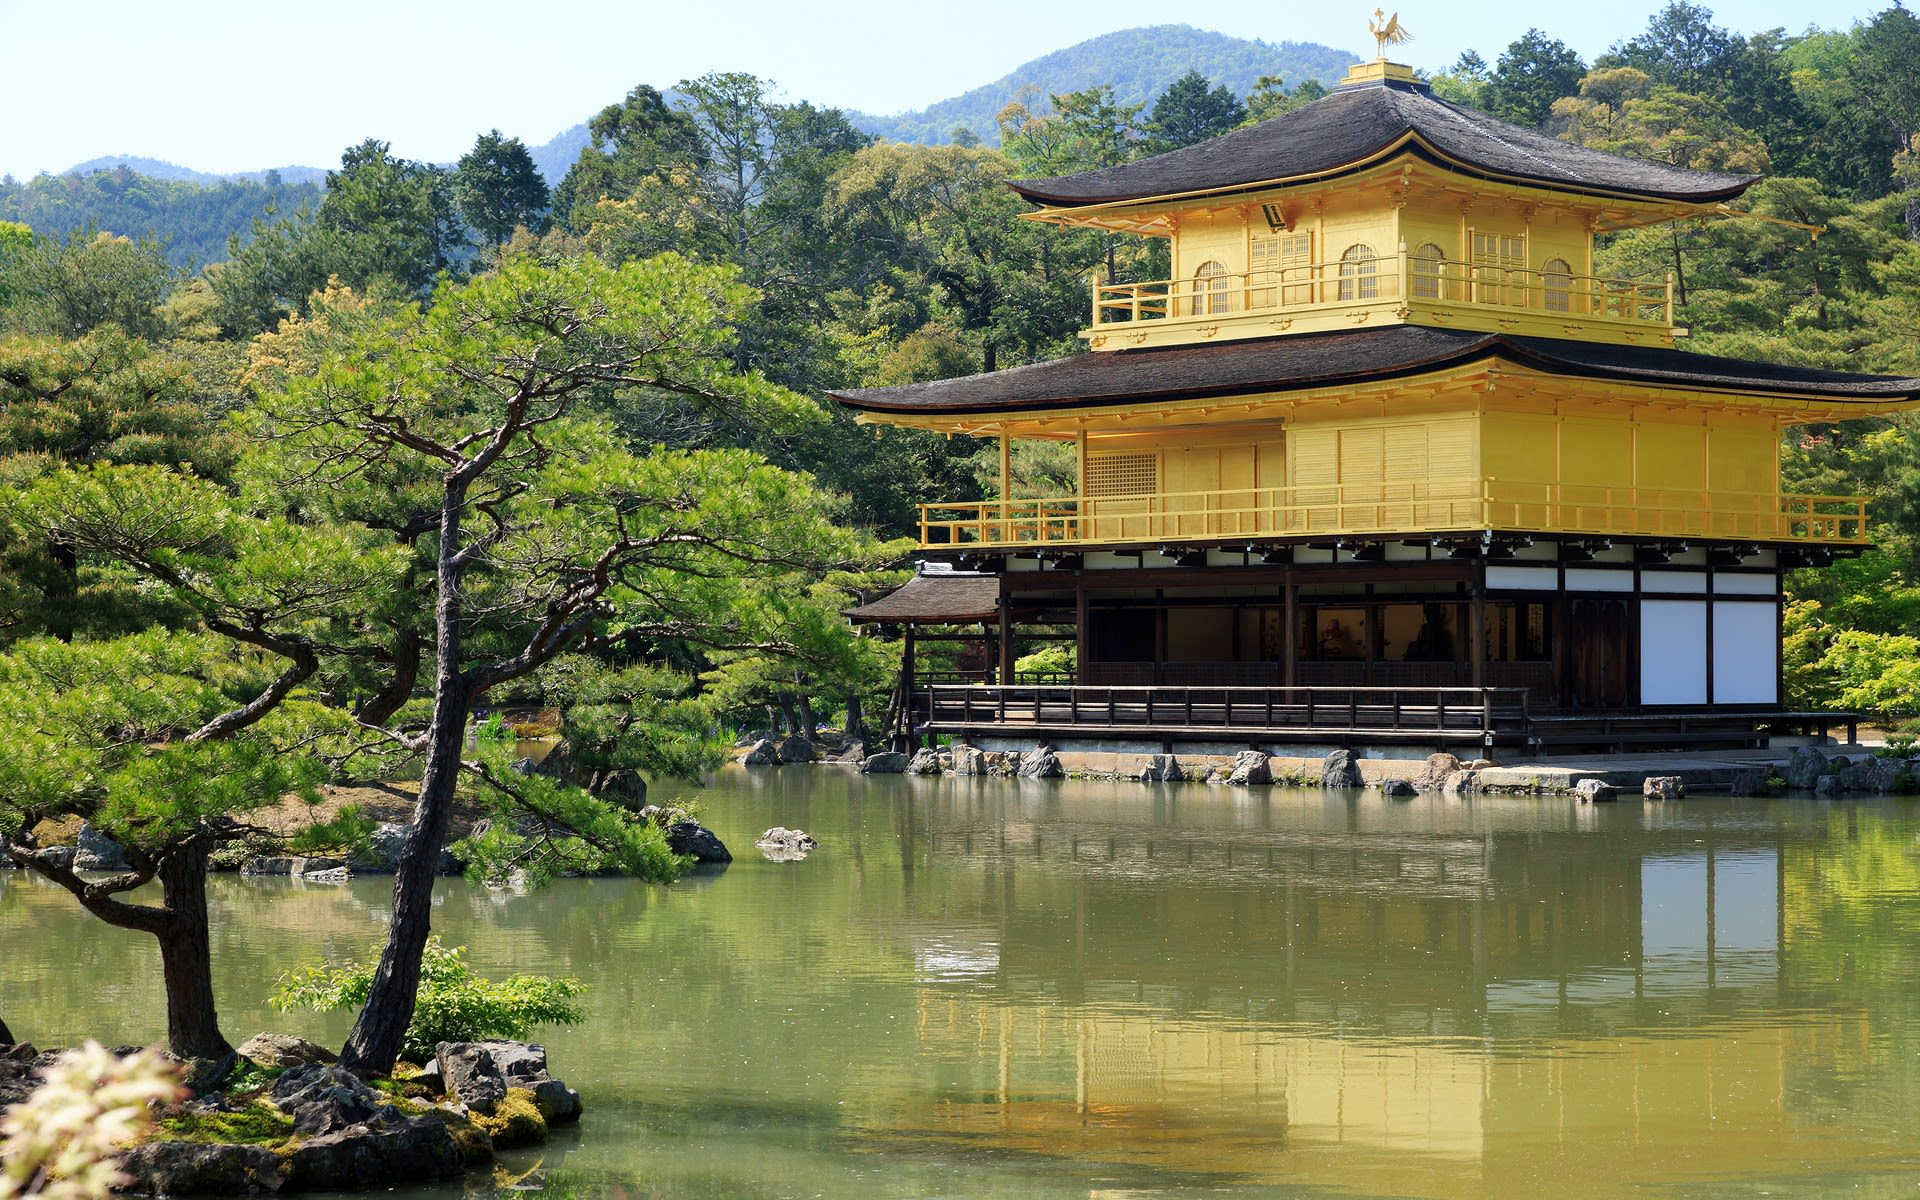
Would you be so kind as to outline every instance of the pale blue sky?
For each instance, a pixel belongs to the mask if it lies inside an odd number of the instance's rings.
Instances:
[[[643,82],[663,86],[713,70],[744,70],[778,82],[785,97],[885,114],[917,108],[1000,77],[1032,57],[1114,29],[1179,21],[1238,36],[1316,42],[1370,54],[1366,23],[1373,4],[1286,4],[1232,0],[1178,7],[1135,0],[1078,5],[982,0],[940,5],[909,0],[865,0],[827,5],[765,0],[580,0],[546,6],[519,0],[333,0],[300,5],[263,0],[81,0],[71,8],[41,0],[0,0],[4,66],[0,73],[0,172],[22,177],[106,155],[145,155],[212,172],[336,163],[342,149],[370,135],[390,141],[397,155],[448,162],[468,149],[477,133],[495,126],[536,146]],[[1402,21],[1416,36],[1394,56],[1420,68],[1443,69],[1465,48],[1489,59],[1534,24],[1589,58],[1641,30],[1665,0],[1549,6],[1501,1],[1487,4],[1401,6]],[[1814,8],[1787,0],[1746,0],[1713,6],[1718,22],[1736,31],[1846,27],[1886,7],[1890,0],[1840,0]]]

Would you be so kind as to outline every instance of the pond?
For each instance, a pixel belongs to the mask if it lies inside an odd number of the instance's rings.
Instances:
[[[434,926],[488,974],[524,970],[580,976],[590,987],[585,1025],[541,1032],[556,1071],[584,1094],[586,1119],[497,1185],[558,1197],[1408,1197],[1913,1195],[1920,1180],[1920,819],[1912,802],[1702,801],[1584,806],[1559,798],[1385,801],[1368,794],[1187,785],[877,777],[821,767],[724,773],[710,786],[685,789],[738,858],[730,868],[665,887],[576,879],[527,896],[444,882]],[[152,941],[92,922],[60,891],[0,872],[0,1014],[38,1044],[153,1041],[165,1031]],[[273,1013],[264,1002],[282,968],[369,953],[383,931],[390,879],[331,886],[220,875],[212,890],[222,1025],[234,1040],[274,1027],[338,1045],[348,1017]],[[774,824],[806,828],[822,845],[802,863],[764,862],[752,839]]]

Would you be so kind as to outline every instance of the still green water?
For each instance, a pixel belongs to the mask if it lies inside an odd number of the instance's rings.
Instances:
[[[497,1184],[557,1198],[1305,1196],[1920,1196],[1920,819],[1912,802],[1704,801],[1583,807],[1562,799],[1380,800],[1369,795],[1178,785],[870,777],[825,767],[727,773],[697,792],[707,820],[738,856],[731,868],[662,888],[595,879],[519,896],[447,881],[436,904],[435,929],[490,974],[521,970],[577,975],[591,984],[585,1025],[544,1033],[555,1071],[584,1093],[585,1121]],[[19,1035],[42,1044],[153,1041],[165,1029],[152,942],[87,919],[63,892],[0,872],[0,1010]],[[219,876],[213,890],[216,967],[228,1035],[280,1028],[338,1044],[348,1019],[271,1012],[263,1001],[283,967],[367,953],[381,935],[390,880],[330,886]],[[762,861],[752,839],[773,824],[806,828],[822,847],[799,864]]]

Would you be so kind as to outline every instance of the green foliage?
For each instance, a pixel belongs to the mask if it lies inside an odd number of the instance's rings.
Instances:
[[[1534,27],[1503,50],[1487,80],[1483,96],[1488,112],[1496,117],[1525,127],[1543,126],[1556,100],[1574,94],[1587,69],[1577,53]]]
[[[167,1140],[206,1143],[271,1145],[285,1141],[293,1135],[293,1119],[265,1101],[256,1099],[235,1110],[219,1109],[199,1109],[184,1111],[161,1117],[157,1123],[158,1132]]]
[[[73,338],[111,328],[135,337],[157,337],[164,329],[158,310],[172,286],[175,276],[157,242],[148,237],[138,240],[86,228],[58,237],[37,237],[30,249],[10,251],[0,262],[0,289],[10,300],[0,311],[0,329]]]
[[[226,256],[230,239],[244,236],[254,220],[317,203],[321,188],[313,182],[288,183],[271,171],[261,180],[198,181],[167,179],[123,165],[114,168],[56,176],[40,175],[25,181],[0,180],[0,223],[18,222],[56,243],[89,230],[102,230],[152,242],[163,249],[168,264],[176,270],[190,269],[193,264],[217,262]]]
[[[1177,79],[1153,101],[1149,118],[1144,125],[1148,153],[1161,153],[1210,139],[1231,131],[1246,119],[1247,109],[1224,84],[1209,88],[1208,78],[1195,69]]]
[[[503,138],[497,128],[478,137],[473,148],[459,160],[452,177],[453,199],[466,224],[490,246],[506,244],[516,227],[525,227],[537,233],[543,231],[549,199],[547,184],[538,174],[524,144],[517,138]]]
[[[410,1061],[428,1062],[438,1043],[498,1039],[525,1039],[535,1026],[576,1024],[585,1018],[577,999],[586,989],[577,979],[515,974],[500,982],[476,976],[465,959],[466,947],[444,947],[436,936],[430,939],[421,962],[421,985],[403,1052]],[[279,991],[269,1000],[280,1012],[306,1007],[324,1012],[363,1006],[372,988],[374,965],[350,962],[340,966],[310,966],[282,973]]]
[[[351,851],[364,843],[379,826],[380,821],[367,815],[360,806],[343,806],[331,819],[310,822],[299,829],[288,842],[288,848],[296,854],[316,855]]]

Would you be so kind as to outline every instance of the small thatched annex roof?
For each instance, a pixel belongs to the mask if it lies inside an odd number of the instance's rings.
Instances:
[[[854,623],[930,624],[963,624],[998,620],[1000,581],[997,576],[953,573],[918,575],[890,594],[874,602],[844,611]]]

